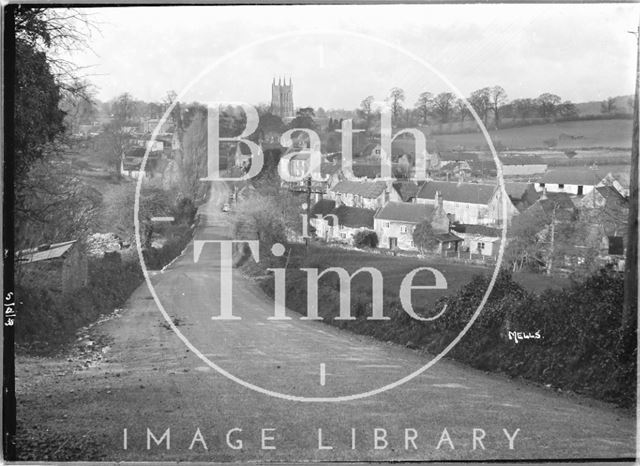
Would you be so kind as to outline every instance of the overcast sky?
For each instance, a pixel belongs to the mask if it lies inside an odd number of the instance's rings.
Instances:
[[[422,91],[438,92],[451,91],[446,79],[466,95],[480,86],[502,85],[510,98],[535,97],[544,92],[552,92],[568,100],[579,102],[632,93],[635,73],[635,37],[627,32],[637,28],[640,6],[632,4],[584,5],[410,5],[146,7],[99,8],[85,10],[101,31],[93,33],[89,43],[92,49],[70,56],[98,87],[98,98],[105,101],[125,91],[142,100],[159,102],[170,88],[180,93],[187,86],[192,86],[182,100],[216,100],[245,101],[253,104],[270,102],[272,77],[285,76],[293,79],[295,106],[354,109],[367,94],[382,100],[395,85],[406,90],[407,104],[412,105]],[[413,57],[424,60],[445,77],[445,81]],[[356,33],[374,38],[356,37],[347,33]],[[209,71],[197,81],[193,80],[210,67]],[[224,58],[241,47],[245,49]],[[280,33],[290,35],[272,39]],[[252,47],[246,45],[263,40]]]

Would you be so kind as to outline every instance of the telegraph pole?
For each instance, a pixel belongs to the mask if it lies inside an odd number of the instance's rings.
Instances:
[[[309,234],[310,220],[311,196],[311,187],[312,183],[311,175],[309,175],[306,180],[306,215],[307,235]],[[305,237],[306,249],[307,254],[309,250],[309,237]]]
[[[637,291],[638,281],[638,204],[639,140],[640,136],[639,129],[639,97],[640,75],[640,24],[636,33],[637,60],[636,79],[631,154],[630,188],[629,205],[628,230],[627,238],[624,280],[624,303],[621,328],[621,335],[619,349],[619,355],[621,363],[631,363],[633,358],[633,351],[637,346],[637,323],[638,295]]]

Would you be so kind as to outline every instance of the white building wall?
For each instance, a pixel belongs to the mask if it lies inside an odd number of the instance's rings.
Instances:
[[[569,184],[565,184],[561,186],[560,184],[549,183],[543,184],[538,182],[534,184],[537,191],[542,192],[545,188],[547,192],[560,193],[566,193],[574,195],[579,195],[579,185]],[[582,185],[582,195],[590,193],[596,186],[590,185]]]
[[[374,229],[378,235],[379,243],[379,248],[389,249],[390,245],[389,238],[397,238],[397,245],[399,249],[408,250],[414,250],[416,249],[413,242],[413,233],[415,226],[414,224],[390,221],[376,218],[374,221]]]

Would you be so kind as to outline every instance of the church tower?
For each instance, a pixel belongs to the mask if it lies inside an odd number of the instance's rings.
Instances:
[[[274,77],[272,84],[272,91],[271,112],[283,119],[295,117],[292,92],[292,81],[290,77],[288,85],[285,78],[283,83],[283,81],[280,77],[276,85],[275,79]]]

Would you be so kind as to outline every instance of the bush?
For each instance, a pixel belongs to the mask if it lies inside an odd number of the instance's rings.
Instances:
[[[89,276],[88,285],[66,296],[44,289],[29,287],[17,287],[16,294],[19,306],[20,320],[15,329],[16,343],[36,352],[45,352],[70,340],[77,328],[84,326],[94,321],[102,314],[109,313],[123,304],[142,281],[143,277],[137,261],[116,261],[109,259],[92,259],[89,263]]]
[[[587,279],[562,290],[548,290],[538,295],[526,291],[513,280],[509,271],[501,271],[487,302],[473,325],[447,356],[484,370],[500,372],[617,403],[623,407],[635,404],[636,368],[634,356],[631,364],[624,364],[616,354],[622,315],[623,277],[618,273],[603,269]],[[383,312],[392,319],[385,321],[367,321],[365,316],[370,315],[371,295],[356,286],[352,290],[352,314],[358,318],[352,321],[335,321],[339,311],[338,279],[332,273],[321,279],[319,289],[323,304],[318,308],[324,322],[387,341],[420,346],[435,354],[441,352],[459,333],[468,322],[480,303],[489,283],[489,277],[478,275],[455,295],[441,299],[436,307],[449,306],[441,318],[432,322],[412,320],[404,311],[397,296],[385,293]],[[305,274],[295,269],[287,274],[287,307],[304,315],[307,311]],[[508,335],[508,331],[534,334],[539,331],[541,338],[523,340],[516,344]],[[300,267],[326,268],[328,262],[314,255]],[[264,292],[273,296],[272,280],[263,283]]]
[[[354,236],[354,245],[359,248],[376,248],[378,245],[378,237],[375,231],[369,230],[359,230]]]
[[[194,222],[197,211],[195,204],[191,198],[187,197],[181,197],[176,203],[174,207],[174,223],[190,225]]]

